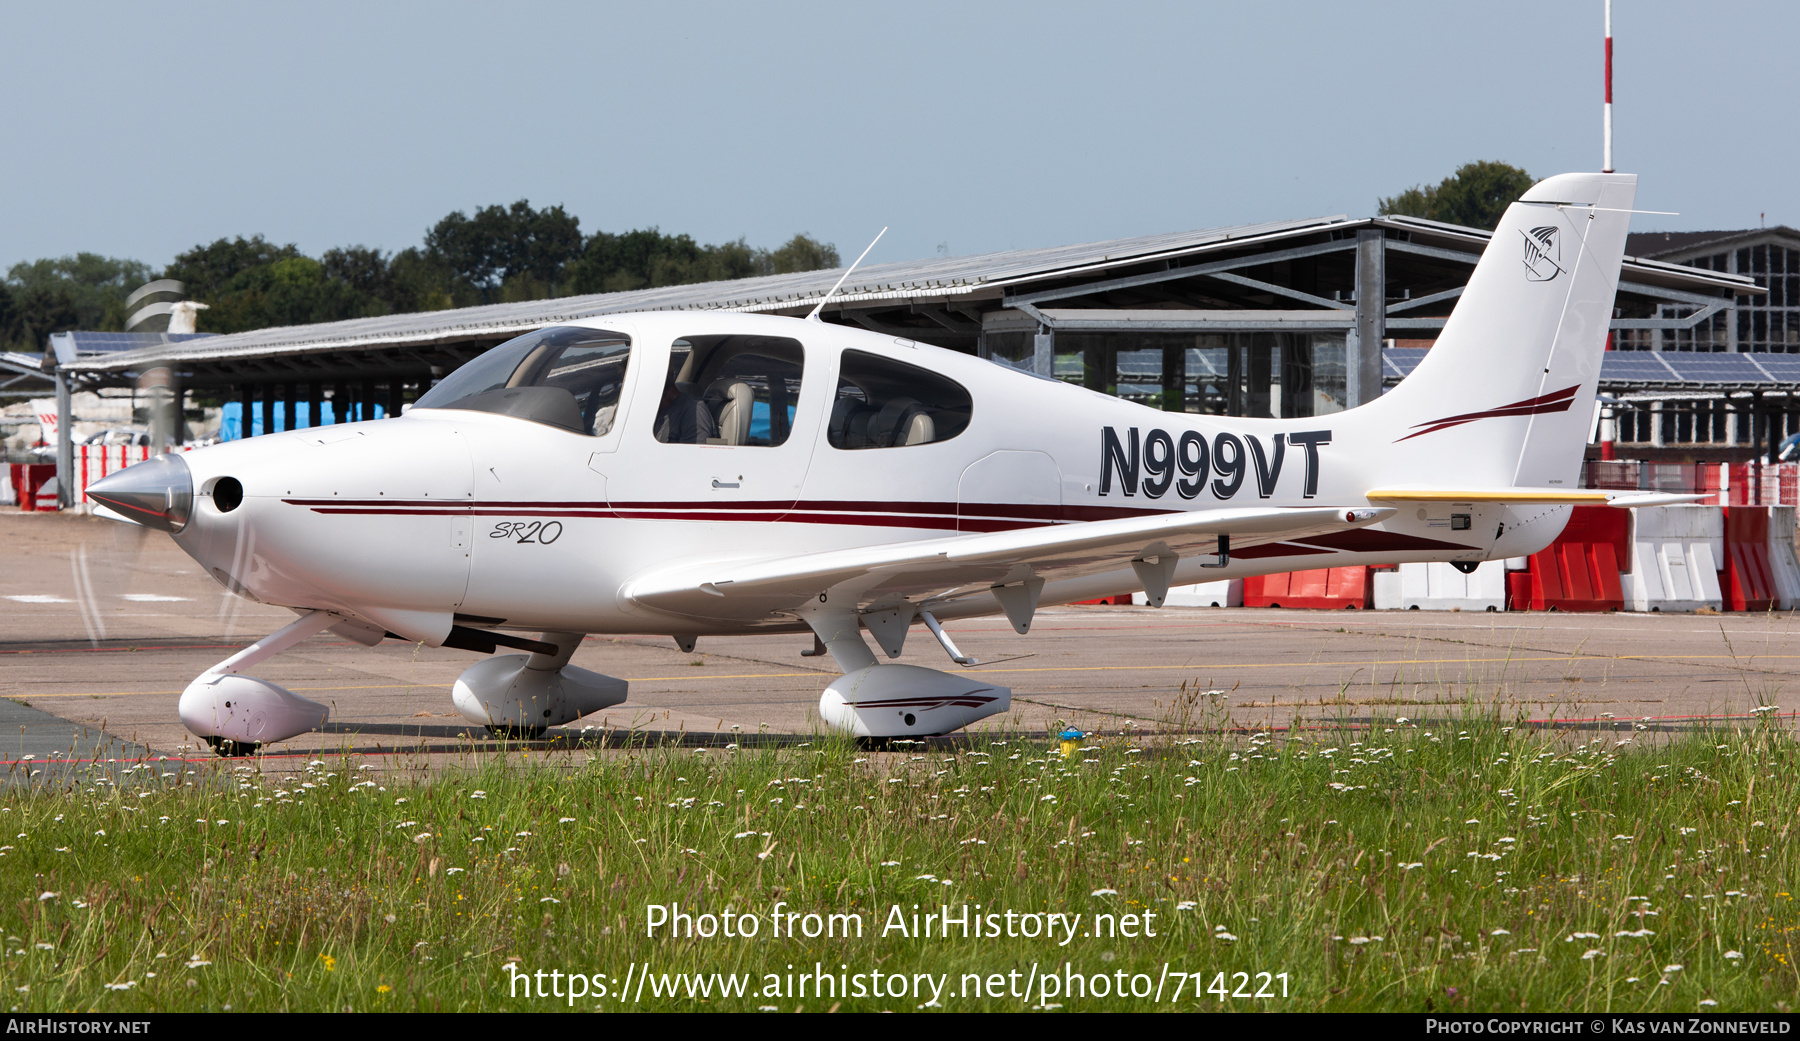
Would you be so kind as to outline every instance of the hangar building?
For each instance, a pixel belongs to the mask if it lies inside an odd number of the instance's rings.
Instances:
[[[1334,216],[974,256],[888,263],[859,268],[826,305],[824,319],[958,350],[1174,411],[1281,417],[1328,414],[1371,400],[1411,369],[1442,327],[1490,237],[1487,231],[1404,217],[1353,218]],[[73,390],[167,383],[179,397],[199,388],[237,400],[270,431],[294,427],[294,402],[345,420],[377,403],[393,415],[443,376],[498,342],[548,324],[625,311],[703,309],[803,315],[828,294],[840,271],[813,272],[399,315],[181,339],[151,333],[141,347],[117,340],[90,352],[75,340],[46,358],[64,408]],[[1684,336],[1692,339],[1762,298],[1751,271],[1627,257],[1613,329],[1653,352],[1632,361],[1657,363]],[[1694,400],[1717,394],[1734,417],[1768,414],[1784,431],[1800,416],[1765,412],[1800,383],[1800,355],[1796,367],[1725,372],[1660,370]],[[1766,426],[1734,421],[1723,428],[1745,458]],[[1636,376],[1614,387],[1610,354],[1601,390],[1653,392]],[[64,432],[58,464],[70,473],[73,448]]]

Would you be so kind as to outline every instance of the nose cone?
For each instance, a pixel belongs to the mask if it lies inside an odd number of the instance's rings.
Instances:
[[[87,495],[123,517],[147,527],[177,533],[185,527],[191,514],[194,487],[187,464],[177,454],[165,454],[139,463],[90,484],[87,488]]]

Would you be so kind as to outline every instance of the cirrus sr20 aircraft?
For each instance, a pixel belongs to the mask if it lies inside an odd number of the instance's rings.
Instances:
[[[1169,413],[942,349],[810,320],[716,312],[625,313],[540,329],[496,347],[442,380],[402,417],[257,437],[140,463],[89,486],[104,513],[163,530],[233,593],[298,611],[297,621],[204,672],[180,697],[181,721],[227,756],[321,727],[328,708],[242,671],[327,628],[371,646],[387,637],[493,653],[457,680],[452,701],[465,718],[499,732],[532,734],[625,701],[627,682],[569,664],[584,634],[667,634],[685,650],[709,634],[811,632],[843,673],[822,692],[819,715],[834,728],[872,740],[944,734],[1009,708],[1010,692],[971,673],[881,662],[863,635],[891,658],[920,619],[958,665],[968,665],[938,621],[1001,612],[1024,634],[1038,606],[1142,590],[1159,606],[1171,585],[1319,567],[1447,561],[1463,565],[1533,553],[1553,542],[1574,503],[1674,501],[1576,488],[1636,185],[1633,175],[1568,174],[1541,181],[1507,211],[1435,346],[1413,374],[1379,400],[1330,416],[1283,420]]]

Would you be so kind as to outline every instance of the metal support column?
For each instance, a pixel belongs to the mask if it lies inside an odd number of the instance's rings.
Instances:
[[[1116,371],[1115,353],[1105,345],[1105,341],[1095,337],[1082,352],[1083,364],[1083,385],[1091,390],[1111,394],[1116,393]]]
[[[1382,349],[1385,339],[1385,237],[1381,228],[1365,228],[1358,231],[1356,258],[1356,314],[1355,336],[1350,338],[1347,379],[1347,405],[1352,408],[1371,402],[1380,396],[1383,366]]]
[[[158,366],[146,370],[140,375],[139,385],[146,395],[146,410],[148,414],[149,441],[152,454],[164,454],[168,449],[170,444],[178,440],[179,417],[174,413],[173,372],[168,367]]]
[[[1163,392],[1162,407],[1165,411],[1186,412],[1185,392],[1186,382],[1186,347],[1179,345],[1165,345],[1162,349],[1161,379]]]
[[[1039,375],[1054,378],[1054,332],[1044,327],[1033,338],[1032,371]]]
[[[56,456],[58,499],[59,509],[69,509],[74,503],[73,493],[74,457],[73,435],[72,394],[68,378],[59,368],[55,375],[56,398],[58,417]]]

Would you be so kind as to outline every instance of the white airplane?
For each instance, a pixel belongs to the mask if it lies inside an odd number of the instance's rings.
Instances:
[[[1009,708],[1010,691],[973,674],[880,662],[861,631],[893,658],[919,619],[958,665],[970,665],[939,621],[1002,612],[1023,635],[1037,607],[1142,589],[1158,607],[1173,584],[1333,566],[1445,560],[1463,566],[1536,552],[1554,541],[1575,503],[1651,504],[1681,499],[1577,489],[1579,472],[1636,184],[1632,175],[1566,174],[1540,182],[1508,210],[1433,350],[1395,390],[1356,410],[1287,421],[1164,412],[943,349],[809,320],[718,312],[621,313],[538,330],[498,346],[445,378],[402,417],[252,438],[140,463],[89,486],[104,513],[163,530],[233,593],[300,612],[300,619],[207,670],[181,695],[180,719],[226,756],[321,727],[328,708],[242,671],[326,628],[372,646],[387,637],[474,650],[521,649],[474,664],[455,683],[452,702],[467,719],[500,732],[534,734],[626,700],[628,683],[569,664],[584,634],[668,634],[685,650],[715,634],[811,632],[843,673],[820,697],[822,720],[862,739],[942,735]]]

